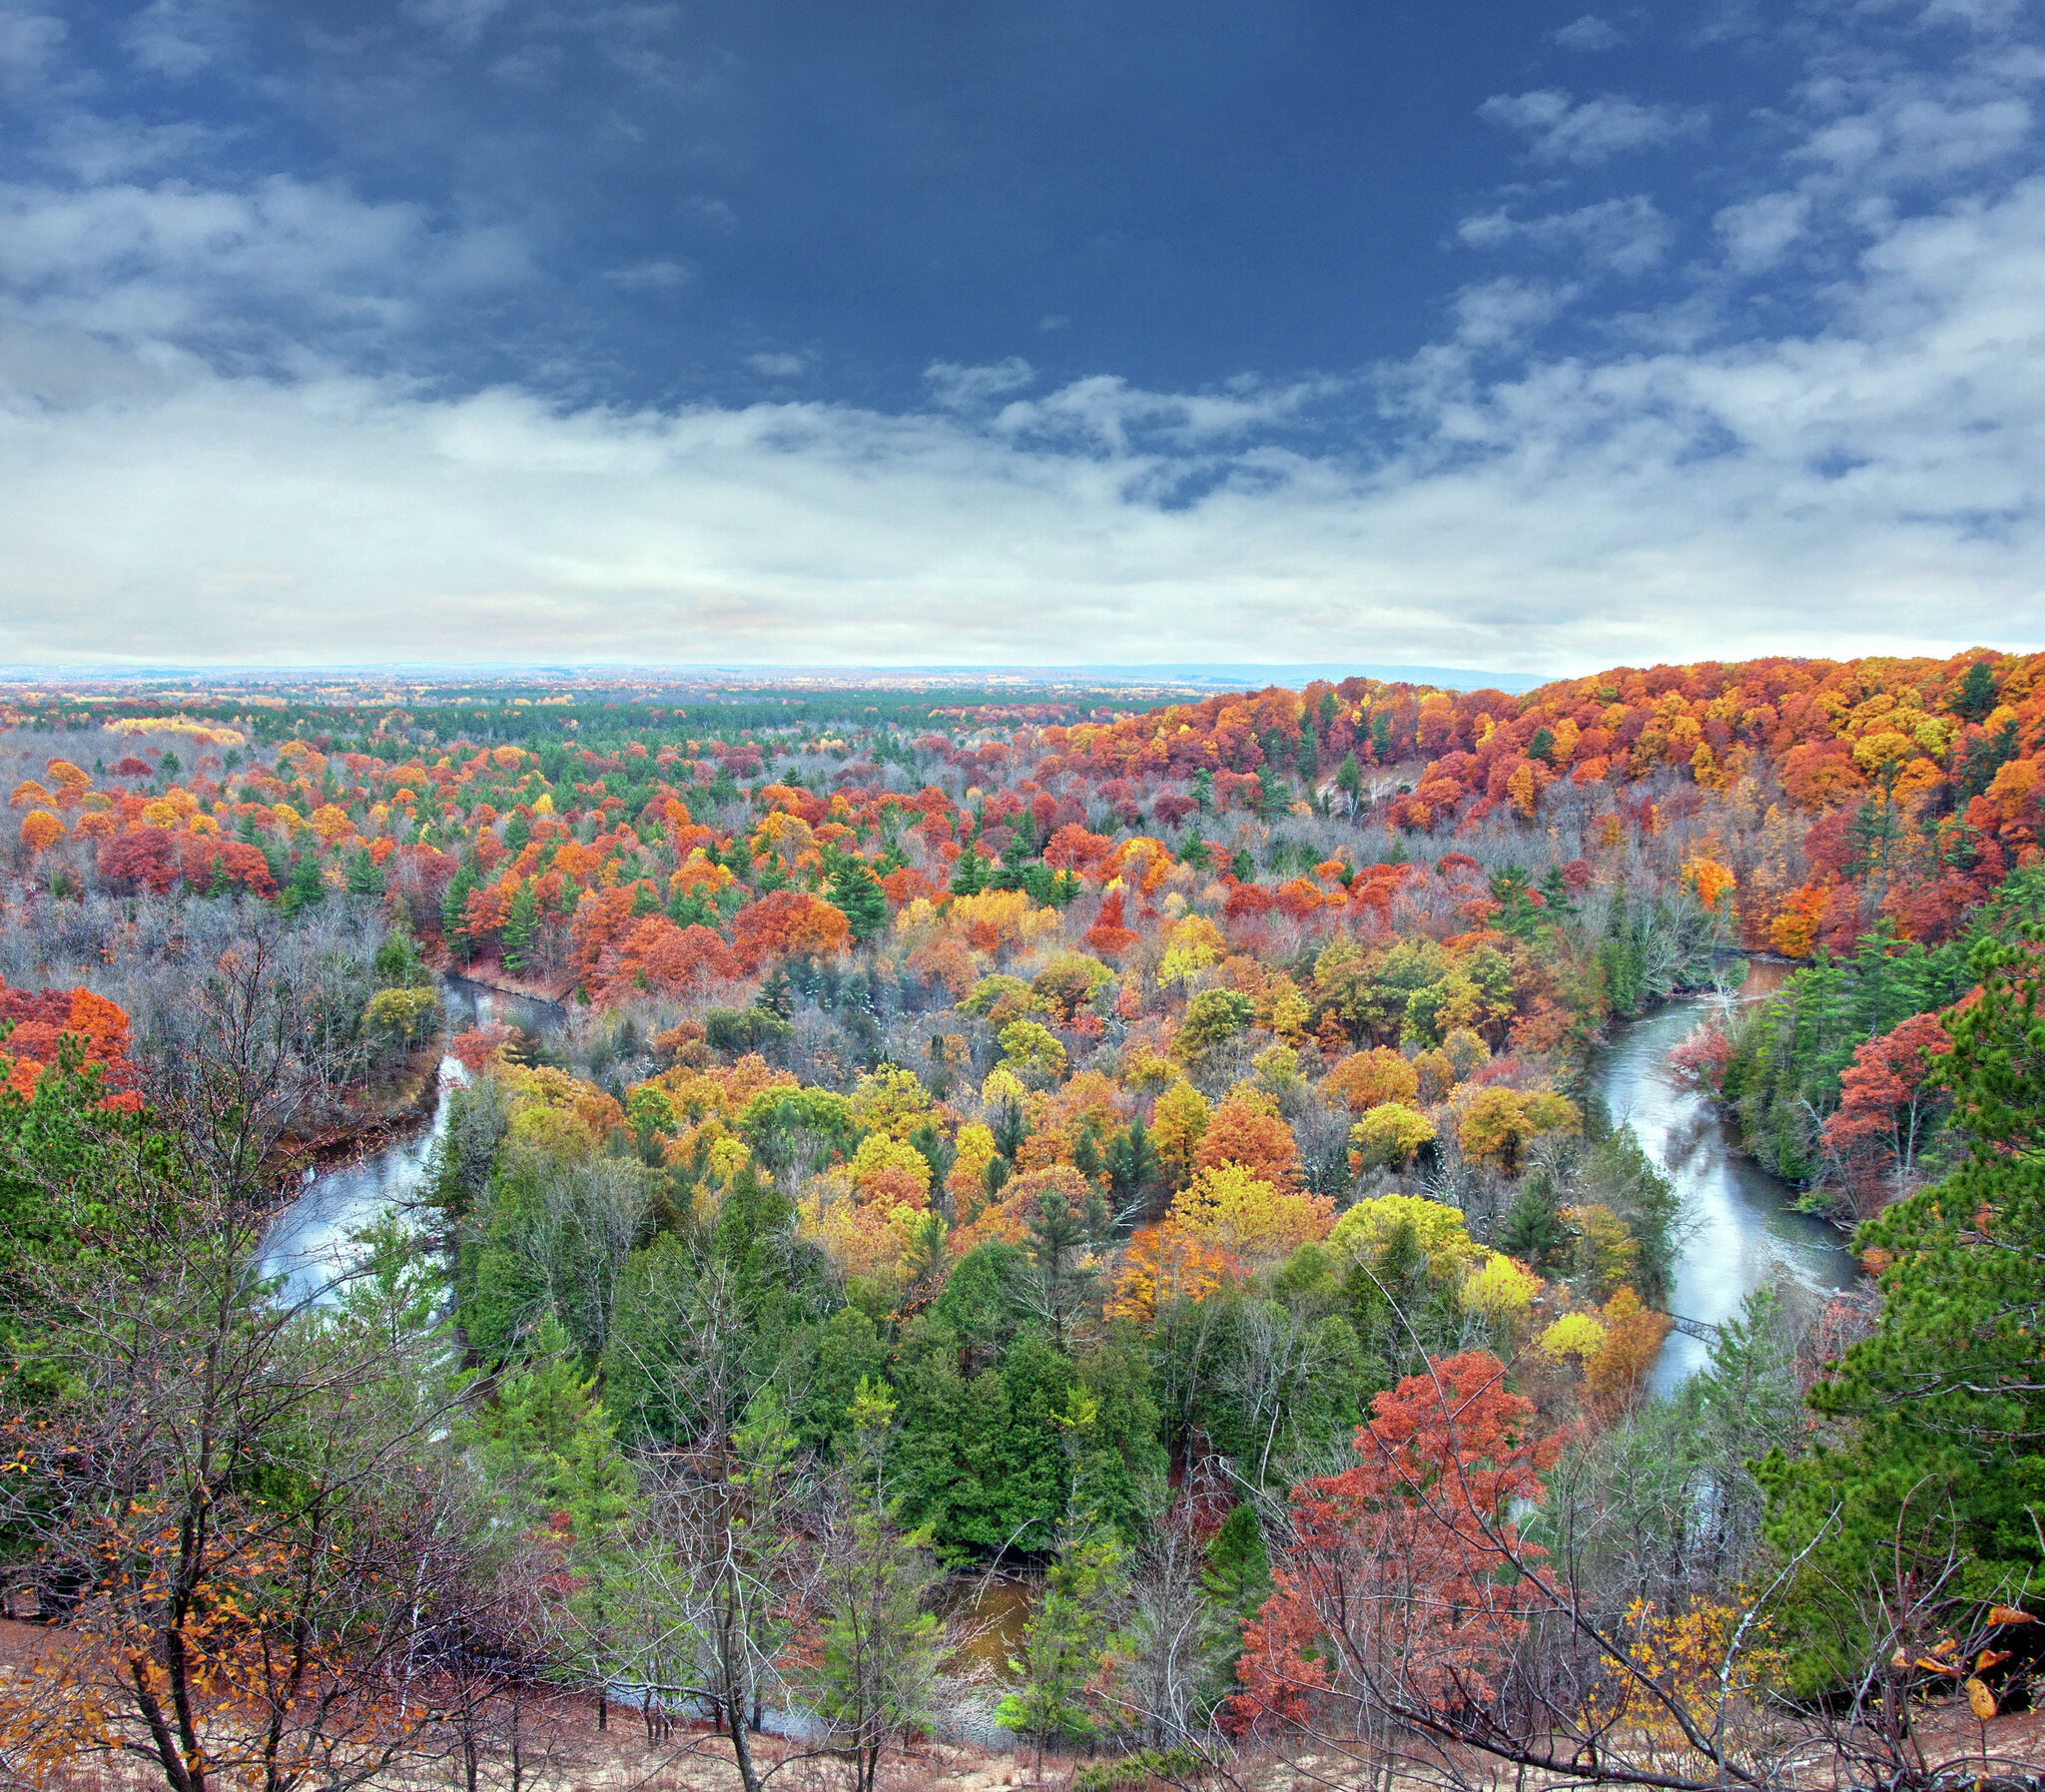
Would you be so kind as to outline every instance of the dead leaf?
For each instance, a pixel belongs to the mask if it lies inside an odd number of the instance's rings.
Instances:
[[[1994,1695],[1984,1682],[1977,1677],[1970,1677],[1965,1684],[1970,1707],[1977,1718],[1984,1722],[1997,1714],[1997,1705]]]

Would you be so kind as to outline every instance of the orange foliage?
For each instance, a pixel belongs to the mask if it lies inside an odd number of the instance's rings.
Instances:
[[[759,969],[768,959],[798,955],[831,956],[843,951],[850,943],[850,926],[843,912],[826,901],[802,892],[784,889],[767,895],[739,909],[733,918],[733,949],[740,965],[749,972]]]
[[[1206,1170],[1233,1163],[1283,1192],[1296,1188],[1299,1176],[1297,1147],[1292,1132],[1270,1098],[1252,1089],[1237,1089],[1213,1110],[1192,1157],[1195,1165]]]

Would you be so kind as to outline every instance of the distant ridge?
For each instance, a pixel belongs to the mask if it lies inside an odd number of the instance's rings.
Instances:
[[[1517,695],[1541,687],[1560,675],[1513,674],[1460,668],[1339,662],[1335,663],[1237,664],[1183,663],[1144,665],[1110,665],[1040,668],[1043,672],[1154,681],[1169,679],[1227,689],[1273,685],[1296,687],[1318,679],[1336,682],[1356,676],[1388,683],[1405,683],[1458,691],[1494,689]]]
[[[1318,679],[1336,682],[1355,677],[1458,691],[1494,689],[1517,695],[1550,683],[1555,675],[1514,674],[1463,668],[1353,663],[1220,663],[1206,662],[1039,665],[931,664],[910,666],[697,664],[655,664],[642,662],[429,664],[364,662],[346,665],[136,665],[0,666],[0,684],[177,684],[198,681],[300,685],[366,677],[455,684],[591,679],[709,684],[797,684],[822,678],[885,687],[894,682],[947,678],[962,683],[1123,684],[1214,691],[1300,686]]]

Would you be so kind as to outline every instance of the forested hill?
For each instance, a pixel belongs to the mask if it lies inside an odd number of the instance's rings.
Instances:
[[[0,913],[2,1558],[56,1643],[47,1676],[0,1681],[0,1756],[30,1779],[122,1751],[171,1785],[352,1783],[430,1755],[464,1774],[504,1761],[537,1704],[623,1686],[714,1723],[750,1792],[761,1709],[791,1703],[860,1777],[915,1734],[965,1720],[942,1570],[1021,1562],[1043,1577],[997,1716],[1032,1744],[1141,1749],[1127,1783],[1351,1746],[1688,1791],[1789,1783],[1814,1758],[1852,1784],[1941,1785],[1940,1722],[1986,1723],[2026,1696],[2037,1575],[2039,1163],[2039,656],[1622,670],[1513,697],[1345,681],[1074,719],[1043,705],[844,703],[796,720],[603,698],[544,708],[523,693],[434,713],[365,690],[307,705],[18,699],[0,741],[19,830]],[[1719,980],[1740,947],[1793,961],[1782,993],[1701,1027],[1680,1063],[1738,1116],[1745,1142],[1859,1231],[1877,1288],[1832,1304],[1764,1288],[1675,1397],[1650,1392],[1684,1215],[1650,1151],[1587,1098],[1588,1050],[1614,1019]],[[293,1306],[257,1273],[265,1227],[317,1155],[428,1097],[443,1051],[457,1063],[422,1183],[353,1248],[331,1300]],[[445,971],[560,997],[558,1027],[447,1025]]]

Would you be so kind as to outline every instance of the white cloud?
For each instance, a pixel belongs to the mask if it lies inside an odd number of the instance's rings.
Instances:
[[[1538,161],[1591,167],[1617,155],[1703,136],[1708,121],[1704,109],[1665,104],[1645,104],[1620,96],[1601,96],[1578,103],[1563,89],[1541,89],[1518,95],[1495,95],[1478,109],[1478,116],[1499,127],[1526,135],[1530,154]]]
[[[255,347],[285,328],[280,312],[310,330],[372,322],[385,329],[402,326],[418,295],[473,291],[518,281],[529,273],[523,244],[502,226],[443,232],[414,204],[361,202],[338,186],[274,177],[245,192],[170,181],[148,186],[126,180],[76,187],[21,184],[0,186],[0,282],[13,289],[21,314],[46,323],[75,325],[124,342]]]
[[[606,282],[624,291],[674,291],[692,283],[696,277],[695,270],[685,263],[670,259],[657,259],[607,271],[603,277]]]
[[[213,64],[220,55],[221,25],[205,0],[151,0],[126,25],[122,39],[133,61],[148,71],[174,79],[187,79]]]
[[[505,7],[507,0],[405,0],[400,10],[414,21],[443,33],[458,46],[471,47],[477,43],[486,27]]]
[[[1674,239],[1674,228],[1649,197],[1639,195],[1601,202],[1569,213],[1522,220],[1502,209],[1467,219],[1458,227],[1458,236],[1467,246],[1482,250],[1502,250],[1519,244],[1546,253],[1579,253],[1592,268],[1630,277],[1645,273],[1663,260]]]
[[[1617,48],[1626,42],[1624,35],[1606,19],[1596,15],[1586,14],[1555,32],[1552,39],[1562,48],[1578,52],[1595,53]]]
[[[1234,378],[1197,392],[1152,391],[1106,371],[1050,387],[1023,358],[929,366],[927,405],[897,416],[843,402],[574,409],[516,389],[437,397],[402,377],[366,378],[319,344],[359,321],[382,343],[421,295],[523,276],[520,239],[299,181],[229,192],[168,180],[147,136],[79,135],[63,180],[0,188],[0,661],[409,659],[887,661],[1352,657],[1531,669],[1759,652],[1935,649],[1968,639],[2045,645],[2045,178],[2018,180],[2037,72],[2013,38],[1924,73],[1845,58],[1821,64],[1773,122],[1790,140],[1772,175],[1735,197],[1632,332],[1567,356],[1534,351],[1544,325],[1612,274],[1668,265],[1671,225],[1647,195],[1522,218],[1526,192],[1462,224],[1465,244],[1578,256],[1556,279],[1485,279],[1457,294],[1443,337],[1403,362],[1316,379]],[[1559,168],[1702,133],[1702,114],[1547,91],[1492,101],[1486,113]],[[1818,267],[1764,293],[1800,301],[1798,333],[1754,336],[1742,308],[1755,272]],[[768,378],[801,370],[801,357],[762,350],[751,367]]]
[[[1786,192],[1763,195],[1719,210],[1712,223],[1734,271],[1747,275],[1772,267],[1805,232],[1812,205],[1809,194]]]
[[[53,15],[9,7],[0,9],[0,91],[26,95],[43,83],[67,35],[64,23]]]
[[[1020,356],[1011,356],[1000,362],[981,366],[945,361],[932,362],[924,372],[936,403],[947,410],[978,410],[1032,383],[1036,375],[1028,362]]]
[[[747,364],[756,372],[768,378],[789,378],[801,373],[806,363],[803,356],[790,352],[760,352],[747,356]]]
[[[1473,347],[1495,351],[1518,345],[1554,318],[1576,294],[1576,288],[1548,282],[1503,278],[1466,288],[1456,296],[1456,341]]]

